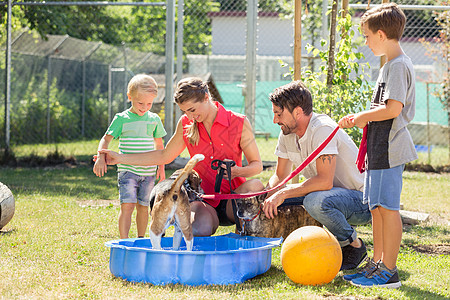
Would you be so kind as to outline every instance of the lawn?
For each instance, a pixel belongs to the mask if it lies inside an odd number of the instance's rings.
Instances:
[[[419,225],[405,227],[398,265],[403,286],[397,290],[374,289],[368,290],[354,287],[342,280],[342,271],[331,283],[320,286],[304,286],[295,284],[284,274],[280,261],[280,247],[273,249],[272,265],[268,272],[240,284],[225,286],[210,286],[192,287],[180,285],[154,286],[147,284],[127,282],[110,274],[109,267],[109,249],[103,244],[118,237],[117,218],[119,210],[117,197],[116,174],[114,167],[110,167],[106,177],[98,179],[92,172],[90,166],[80,166],[72,168],[0,168],[0,180],[12,190],[16,201],[16,212],[14,218],[0,232],[0,268],[2,272],[0,283],[0,299],[138,299],[296,299],[450,299],[450,227],[449,223],[450,209],[450,175],[404,172],[404,191],[402,195],[402,202],[406,210],[430,213],[430,220]],[[358,234],[367,242],[368,248],[372,251],[371,225],[357,227]],[[234,231],[234,227],[220,227],[217,234],[222,234]],[[264,183],[268,180],[271,171],[264,171],[259,177]],[[131,231],[131,237],[136,235],[134,222]]]

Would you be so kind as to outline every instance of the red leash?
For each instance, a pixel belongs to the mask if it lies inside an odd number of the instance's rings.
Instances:
[[[325,140],[325,141],[314,150],[301,165],[300,165],[286,178],[280,183],[276,186],[268,190],[264,190],[259,192],[248,193],[242,194],[224,194],[202,195],[202,199],[218,200],[229,199],[246,198],[260,195],[266,193],[270,192],[279,188],[285,184],[291,179],[302,171],[310,162],[314,160],[317,156],[328,144],[335,135],[339,129],[338,125],[329,136]]]

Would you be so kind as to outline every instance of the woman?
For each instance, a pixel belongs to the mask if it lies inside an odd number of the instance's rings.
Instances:
[[[227,110],[220,104],[212,100],[206,83],[198,78],[187,78],[180,81],[175,92],[175,101],[184,114],[178,122],[176,131],[168,143],[165,149],[136,154],[121,154],[108,150],[100,150],[107,155],[107,164],[115,164],[120,163],[146,165],[158,165],[170,163],[187,147],[191,157],[196,154],[200,153],[205,155],[205,159],[197,164],[195,168],[202,180],[201,186],[206,194],[214,194],[214,185],[217,172],[211,169],[211,162],[216,159],[223,160],[232,160],[236,162],[235,166],[231,168],[231,188],[237,193],[253,192],[262,190],[265,186],[257,179],[248,180],[244,179],[258,174],[262,171],[262,163],[250,123],[245,116]],[[195,236],[209,236],[215,233],[219,225],[233,225],[234,221],[231,200],[204,200],[191,202],[191,220]],[[221,184],[221,193],[230,193],[229,184]],[[242,164],[242,152],[249,164],[243,168]]]

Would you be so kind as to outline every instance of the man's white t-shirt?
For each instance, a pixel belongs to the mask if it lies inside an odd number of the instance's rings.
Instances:
[[[348,134],[340,128],[335,136],[330,142],[310,164],[305,167],[301,174],[307,179],[317,175],[316,163],[316,159],[322,155],[329,154],[336,154],[336,168],[333,183],[333,187],[340,187],[353,190],[363,191],[364,181],[364,175],[359,172],[355,163],[358,153],[358,149]],[[275,153],[278,157],[290,160],[297,167],[327,138],[338,125],[328,116],[324,114],[317,114],[313,113],[304,135],[300,138],[294,133],[285,135],[281,131]]]

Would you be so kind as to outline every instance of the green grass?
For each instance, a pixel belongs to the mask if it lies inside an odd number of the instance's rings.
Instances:
[[[115,168],[111,167],[105,178],[97,178],[88,167],[71,168],[21,169],[0,168],[0,180],[12,190],[16,201],[16,212],[14,218],[2,230],[0,237],[0,299],[139,299],[323,299],[448,299],[450,295],[450,255],[425,254],[414,250],[417,245],[450,245],[450,227],[448,222],[450,214],[450,177],[447,173],[442,175],[405,172],[402,199],[405,209],[431,213],[431,221],[405,230],[398,265],[403,286],[397,290],[372,289],[366,290],[352,286],[342,280],[342,271],[331,283],[315,287],[294,284],[284,273],[280,261],[280,248],[274,248],[272,258],[272,267],[264,274],[240,284],[225,286],[213,286],[191,287],[179,285],[158,286],[131,283],[112,276],[109,270],[109,249],[104,245],[107,241],[118,238],[117,217],[118,217],[116,175]],[[357,227],[358,234],[367,242],[368,248],[372,251],[371,225]],[[220,227],[217,234],[222,234],[234,231],[234,227]],[[266,183],[271,172],[264,172],[259,177]],[[133,221],[130,236],[136,236],[135,225]],[[108,204],[96,207],[96,203]]]
[[[425,152],[418,152],[419,159],[416,161],[419,163],[429,164],[433,166],[437,166],[448,165],[450,164],[449,157],[449,149],[448,147],[440,146],[434,146],[430,152],[431,153]]]

